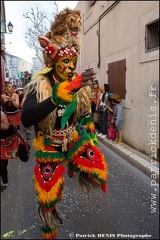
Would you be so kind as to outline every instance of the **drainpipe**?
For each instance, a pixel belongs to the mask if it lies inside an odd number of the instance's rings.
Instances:
[[[98,29],[97,33],[98,37],[98,62],[97,67],[100,68],[101,61],[100,50],[100,19],[99,17],[98,25]]]
[[[98,62],[97,67],[100,68],[101,62],[100,47],[100,20],[108,13],[121,1],[115,1],[110,7],[101,14],[98,20],[98,32],[97,30],[98,34]]]
[[[100,68],[101,61],[100,50],[100,20],[109,12],[121,1],[119,0],[116,1],[107,9],[101,14],[97,21],[90,26],[85,32],[84,29],[84,13],[83,16],[83,33],[84,35],[93,27],[98,23],[98,29],[97,33],[98,37],[98,62],[97,67]]]

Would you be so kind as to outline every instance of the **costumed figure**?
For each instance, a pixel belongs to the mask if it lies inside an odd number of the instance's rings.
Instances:
[[[51,31],[44,36],[39,37],[40,44],[44,49],[44,60],[46,67],[31,79],[34,80],[27,85],[26,99],[23,106],[21,119],[24,126],[27,127],[34,125],[35,129],[35,138],[33,141],[33,146],[36,151],[34,156],[36,163],[34,170],[34,178],[35,190],[37,194],[38,205],[38,213],[42,223],[42,237],[45,239],[54,239],[57,234],[58,228],[62,226],[63,217],[62,213],[56,208],[62,198],[64,186],[64,173],[66,169],[69,177],[74,177],[75,173],[79,175],[79,183],[88,190],[99,187],[106,193],[107,169],[107,164],[104,156],[100,151],[95,133],[94,122],[91,116],[91,95],[90,80],[95,80],[96,74],[94,70],[86,71],[81,74],[75,72],[78,55],[80,51],[80,44],[78,34],[81,28],[81,20],[80,11],[70,9],[66,8],[55,17],[55,21],[51,24]],[[66,27],[63,30],[61,23]]]
[[[6,92],[5,93],[1,95],[1,100],[3,104],[3,109],[7,116],[9,120],[14,126],[19,127],[20,123],[21,125],[21,119],[20,121],[21,115],[21,110],[19,110],[19,95],[13,92],[14,88],[12,83],[7,83],[6,90]]]

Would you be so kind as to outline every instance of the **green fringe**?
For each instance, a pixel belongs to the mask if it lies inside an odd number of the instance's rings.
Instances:
[[[84,128],[84,133],[82,137],[81,135],[81,138],[76,141],[72,147],[67,153],[67,155],[66,159],[73,159],[75,155],[75,152],[85,144],[90,142],[90,136],[88,135],[86,130]]]
[[[44,145],[46,146],[50,146],[50,145],[51,140],[50,142],[51,139],[49,138],[44,138]]]
[[[97,137],[95,133],[94,132],[91,136],[92,139],[95,146],[98,146],[98,142]]]
[[[66,125],[67,121],[73,112],[75,111],[77,102],[77,98],[75,98],[67,107],[66,105],[66,109],[61,119],[61,129],[64,129]]]
[[[94,122],[93,118],[89,115],[85,117],[81,120],[80,124],[82,125],[86,125],[91,123],[95,123]]]
[[[52,233],[53,230],[52,229],[48,227],[48,226],[47,224],[45,228],[41,227],[41,230],[46,234]]]
[[[34,155],[35,158],[44,159],[48,160],[48,159],[63,160],[65,159],[65,154],[62,152],[51,152],[49,151],[45,152],[41,151],[37,151]]]
[[[74,167],[73,162],[68,162],[67,164],[68,170],[74,172]]]
[[[98,177],[100,176],[95,173],[92,173],[92,176],[97,179],[100,183],[104,183],[104,181],[100,178]]]

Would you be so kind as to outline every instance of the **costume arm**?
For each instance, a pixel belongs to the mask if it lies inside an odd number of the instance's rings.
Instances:
[[[39,103],[37,103],[36,97],[36,93],[30,93],[27,97],[24,102],[21,116],[21,120],[24,127],[28,127],[32,125],[36,124],[41,121],[56,108],[56,105],[52,102],[50,97],[43,101]]]

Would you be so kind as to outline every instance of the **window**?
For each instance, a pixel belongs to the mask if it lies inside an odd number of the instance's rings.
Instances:
[[[159,49],[159,19],[155,21],[146,25],[145,35],[146,33],[145,40],[145,50],[146,52],[151,51],[153,51]]]

